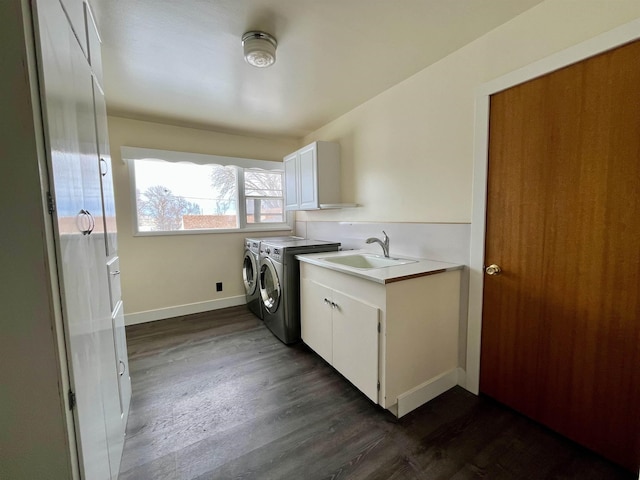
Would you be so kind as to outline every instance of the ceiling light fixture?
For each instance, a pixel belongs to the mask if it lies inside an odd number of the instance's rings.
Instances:
[[[246,61],[251,65],[260,68],[268,67],[274,63],[276,59],[276,52],[277,42],[274,37],[266,33],[258,31],[248,31],[242,37],[242,43],[244,50],[244,56]]]

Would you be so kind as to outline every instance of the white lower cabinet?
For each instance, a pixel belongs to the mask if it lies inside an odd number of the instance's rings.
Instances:
[[[382,284],[305,262],[300,262],[301,328],[302,340],[368,397],[399,417],[425,403],[458,383],[458,365],[460,310],[460,270],[450,271]]]
[[[378,333],[379,313],[377,308],[351,296],[341,293],[314,281],[305,278],[301,292],[303,296],[301,316],[302,338],[310,347],[373,401],[378,403]]]

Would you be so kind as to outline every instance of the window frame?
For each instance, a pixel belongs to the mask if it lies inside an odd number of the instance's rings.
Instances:
[[[232,233],[249,233],[293,230],[293,212],[285,209],[286,200],[284,188],[284,166],[283,162],[272,161],[194,153],[121,146],[121,160],[126,164],[129,171],[130,194],[133,229],[133,236],[157,236]],[[190,163],[198,165],[211,165],[234,166],[237,172],[237,211],[239,228],[203,229],[173,230],[159,231],[139,231],[136,193],[135,160],[159,160],[171,163]],[[245,196],[245,186],[244,175],[245,169],[275,170],[282,172],[283,184],[283,208],[284,222],[246,223],[246,204],[247,198],[254,198]]]

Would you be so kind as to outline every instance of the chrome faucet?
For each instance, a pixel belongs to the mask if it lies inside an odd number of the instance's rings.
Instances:
[[[383,231],[384,237],[383,241],[375,237],[371,237],[365,240],[367,244],[374,243],[379,243],[383,250],[384,256],[388,258],[389,256],[389,238],[386,233],[387,232]]]

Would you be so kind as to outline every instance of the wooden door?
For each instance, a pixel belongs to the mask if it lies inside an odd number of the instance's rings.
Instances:
[[[485,393],[637,473],[640,462],[640,166],[640,42],[634,42],[491,96],[490,110],[489,165],[485,265],[498,264],[503,272],[496,276],[485,275],[482,334],[480,390]]]

